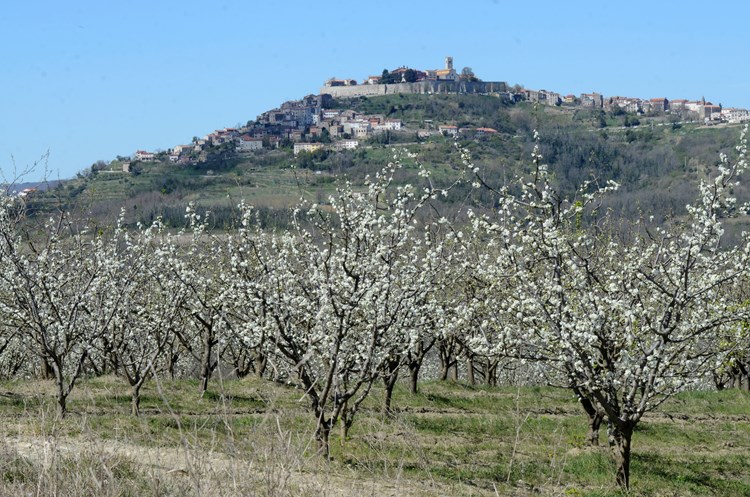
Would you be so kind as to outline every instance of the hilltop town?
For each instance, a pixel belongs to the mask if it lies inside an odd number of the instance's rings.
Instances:
[[[309,95],[299,100],[288,101],[258,116],[256,120],[240,127],[219,129],[201,138],[195,137],[190,144],[177,145],[165,152],[158,153],[138,150],[129,160],[136,161],[168,160],[179,165],[200,163],[206,161],[210,153],[220,147],[244,154],[283,145],[292,146],[295,155],[324,148],[337,151],[357,149],[364,140],[385,132],[414,134],[423,139],[433,134],[456,135],[464,132],[491,134],[496,131],[491,128],[459,128],[455,122],[423,123],[419,129],[408,128],[401,120],[389,118],[381,114],[364,114],[332,104],[346,99],[382,95],[405,94],[478,94],[501,99],[511,104],[524,102],[570,109],[592,109],[619,115],[632,115],[632,120],[626,122],[637,124],[639,116],[667,116],[674,120],[700,122],[707,124],[750,122],[750,111],[738,108],[725,108],[705,100],[670,99],[665,97],[647,98],[619,96],[606,96],[598,92],[584,93],[577,96],[543,89],[535,90],[499,81],[488,82],[480,80],[468,66],[456,72],[452,57],[446,57],[444,67],[440,69],[415,69],[403,66],[392,70],[384,70],[380,76],[368,76],[358,83],[355,79],[328,79],[317,95]],[[123,170],[128,171],[131,162],[123,162]]]

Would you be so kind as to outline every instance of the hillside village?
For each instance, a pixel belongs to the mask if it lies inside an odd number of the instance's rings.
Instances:
[[[454,123],[422,123],[418,129],[410,129],[400,120],[380,115],[361,114],[351,109],[332,108],[336,99],[403,93],[476,93],[503,99],[512,104],[523,102],[574,109],[590,109],[617,114],[631,114],[635,116],[672,116],[679,120],[702,121],[706,124],[750,122],[750,111],[738,108],[726,108],[704,100],[670,99],[663,97],[644,99],[636,97],[608,96],[595,92],[578,95],[562,95],[556,91],[527,89],[517,85],[511,88],[505,82],[482,82],[468,66],[457,72],[454,67],[452,57],[446,57],[444,68],[421,70],[403,66],[390,71],[386,70],[379,76],[368,76],[360,83],[353,79],[328,79],[319,94],[285,102],[277,108],[264,112],[245,126],[217,130],[201,138],[195,137],[190,144],[177,145],[165,152],[157,153],[138,150],[129,161],[143,161],[168,160],[179,165],[193,164],[206,161],[210,152],[220,147],[242,154],[283,146],[292,146],[295,155],[325,148],[336,151],[357,149],[364,140],[384,132],[411,133],[422,139],[437,134],[456,136],[460,133],[489,134],[497,133],[493,128],[460,128]],[[124,162],[122,166],[124,172],[130,171],[130,162]]]

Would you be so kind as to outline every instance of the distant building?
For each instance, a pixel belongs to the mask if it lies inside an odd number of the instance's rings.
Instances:
[[[397,82],[409,82],[406,77],[407,71],[412,71],[413,79],[411,82],[420,81],[427,79],[427,73],[423,71],[413,69],[405,67],[401,67],[389,72]]]
[[[713,105],[708,103],[698,110],[699,118],[706,120],[720,120],[721,118],[722,107],[719,105]]]
[[[477,128],[476,131],[477,135],[493,135],[498,133],[498,131],[492,128],[488,128],[480,127],[482,128]]]
[[[336,109],[323,109],[322,112],[322,116],[324,120],[329,119],[333,119],[339,117],[341,111]]]
[[[662,112],[666,111],[669,107],[669,100],[666,98],[653,98],[649,100],[650,110],[656,112]]]
[[[589,94],[585,93],[580,95],[580,106],[585,107],[596,109],[600,109],[604,107],[604,102],[603,95],[594,92]]]
[[[401,131],[403,124],[401,120],[388,119],[375,125],[375,130],[386,131]]]
[[[689,101],[685,104],[685,108],[690,111],[698,113],[700,113],[705,105],[705,100],[701,100],[703,101]]]
[[[543,96],[543,104],[554,106],[558,106],[562,103],[562,99],[559,93],[544,90],[540,90]]]
[[[670,100],[669,103],[669,110],[672,112],[678,112],[687,109],[686,105],[688,104],[688,100],[682,99],[676,99],[674,100]]]
[[[332,78],[325,82],[325,86],[333,87],[340,86],[353,86],[357,85],[356,80],[352,79],[348,79],[340,80]]]
[[[750,113],[747,109],[733,108],[726,109],[722,109],[720,114],[724,120],[730,123],[740,123],[750,121]]]
[[[459,76],[453,66],[453,59],[450,55],[445,58],[445,68],[436,70],[426,70],[426,79],[441,81],[459,81]]]
[[[135,153],[135,160],[142,161],[153,161],[155,157],[155,153],[139,150]]]
[[[527,102],[534,102],[534,103],[539,101],[539,91],[535,90],[527,89],[523,89],[522,92],[521,92],[524,98]]]
[[[349,139],[351,140],[342,140],[334,142],[332,146],[333,149],[338,151],[347,150],[352,150],[358,148],[359,142],[356,140]]]
[[[456,136],[458,133],[458,127],[453,125],[439,125],[438,127],[438,131],[443,134],[449,136]]]
[[[619,108],[628,113],[635,113],[643,111],[642,99],[627,97],[618,96],[614,96],[609,98],[606,106],[611,110],[615,110]]]
[[[368,136],[372,130],[371,123],[367,120],[355,120],[353,121],[348,121],[343,124],[344,133],[349,133],[352,137],[364,138]]]
[[[295,156],[302,152],[313,152],[323,148],[323,144],[319,143],[307,143],[299,142],[294,144],[294,152],[293,152]]]
[[[263,149],[263,142],[262,138],[256,138],[249,135],[244,135],[239,138],[236,148],[236,151],[241,152],[249,152]]]

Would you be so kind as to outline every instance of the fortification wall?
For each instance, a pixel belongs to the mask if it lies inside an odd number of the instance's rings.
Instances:
[[[491,93],[507,91],[507,84],[503,82],[476,82],[426,81],[407,83],[345,86],[321,87],[320,94],[328,94],[335,98],[348,98],[364,96],[374,96],[403,93],[421,94],[434,93]]]

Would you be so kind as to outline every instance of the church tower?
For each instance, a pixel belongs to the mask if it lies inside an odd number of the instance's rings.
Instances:
[[[447,56],[445,59],[445,69],[451,71],[453,70],[453,59],[451,56]]]

